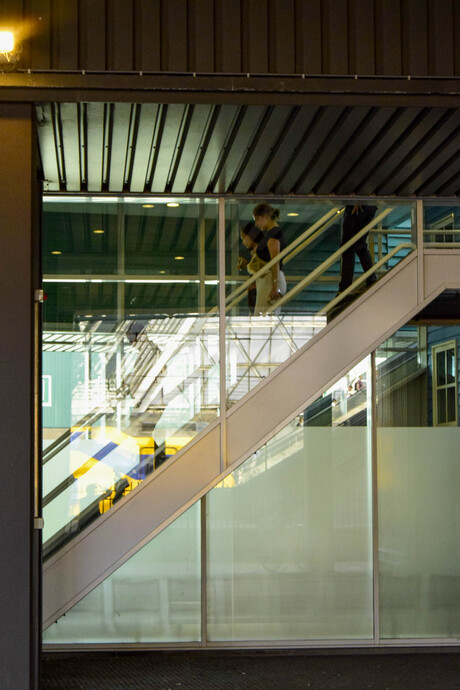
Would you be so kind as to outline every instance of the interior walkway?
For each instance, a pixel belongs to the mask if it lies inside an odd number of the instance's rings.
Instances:
[[[229,652],[225,651],[120,653],[57,655],[45,654],[43,661],[43,689],[85,690],[176,690],[193,690],[197,689],[212,690],[256,689],[323,690],[347,689],[352,690],[460,690],[460,654],[458,648],[439,651],[378,653],[373,652],[335,654],[302,650],[290,652]]]

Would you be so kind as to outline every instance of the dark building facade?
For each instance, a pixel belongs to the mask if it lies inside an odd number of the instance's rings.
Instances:
[[[367,200],[411,206],[404,219],[401,211],[395,231],[423,235],[422,202],[433,210],[428,225],[441,233],[449,226],[441,224],[444,208],[456,214],[459,193],[460,3],[456,0],[156,0],[74,0],[5,0],[0,3],[0,28],[13,31],[18,42],[11,54],[1,56],[0,113],[0,144],[2,167],[1,272],[3,284],[1,366],[5,403],[2,418],[2,469],[9,477],[2,490],[2,617],[0,678],[2,687],[38,687],[41,626],[41,347],[42,273],[41,240],[42,199],[57,204],[73,196],[103,205],[109,197],[208,200],[216,205],[207,226],[206,211],[196,211],[197,228],[202,223],[202,249],[213,253],[213,271],[198,267],[192,277],[205,286],[195,301],[202,310],[225,296],[216,248],[218,231],[225,238],[225,220],[249,220],[254,199],[280,200],[286,207],[311,202],[334,204]],[[383,588],[421,586],[419,580],[394,579],[398,554],[385,552]],[[416,260],[419,272],[415,287],[420,304],[427,302],[433,273],[423,272],[423,239]],[[218,580],[213,608],[214,639],[228,639],[219,627],[219,604],[228,594],[228,581]],[[76,277],[77,261],[87,262],[93,248],[86,246],[63,271],[43,270],[48,279]],[[397,595],[384,617],[384,634],[398,638]],[[119,251],[111,274],[114,284],[129,273]],[[80,236],[65,213],[62,220],[70,244]],[[167,235],[158,224],[145,231],[153,243]],[[431,582],[441,593],[432,595],[442,609],[446,580]],[[174,221],[169,241],[171,253],[183,227]],[[262,446],[270,436],[265,429],[246,451]],[[120,202],[114,233],[129,215]],[[374,633],[378,624],[367,619],[359,634]],[[86,269],[95,281],[101,281],[101,264]],[[439,401],[451,399],[445,383],[439,382]],[[387,329],[403,325],[382,312]],[[67,306],[82,293],[65,298],[48,290]],[[427,637],[426,627],[418,621],[414,634]],[[232,262],[238,245],[238,232],[228,253]],[[112,296],[119,305],[125,294],[117,287]],[[243,210],[230,212],[224,205],[235,203]],[[339,632],[326,629],[324,635],[336,640]],[[369,341],[369,352],[375,352],[377,336]],[[327,378],[315,388],[317,395],[325,389]],[[440,623],[432,637],[446,635]],[[144,222],[138,214],[132,228]],[[431,402],[426,418],[434,418]],[[223,440],[216,445],[225,456]],[[265,559],[267,572],[274,565]]]

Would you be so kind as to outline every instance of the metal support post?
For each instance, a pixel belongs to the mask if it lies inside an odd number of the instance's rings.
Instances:
[[[220,427],[221,431],[220,440],[220,467],[221,473],[227,467],[227,438],[226,411],[227,407],[226,384],[226,327],[225,304],[226,275],[225,258],[225,202],[224,198],[219,198],[218,223],[219,291],[219,349],[220,371],[220,412],[221,422]]]

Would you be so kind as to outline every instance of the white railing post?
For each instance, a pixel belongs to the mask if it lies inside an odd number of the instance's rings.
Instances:
[[[220,382],[220,469],[222,473],[227,466],[227,445],[226,422],[227,395],[226,392],[226,315],[225,302],[226,280],[225,255],[225,199],[220,196],[218,210],[218,250],[219,284],[218,302],[219,308],[219,360]]]
[[[418,303],[422,303],[424,299],[424,231],[423,233],[424,225],[424,215],[423,200],[416,200],[416,223],[417,253],[417,291]]]

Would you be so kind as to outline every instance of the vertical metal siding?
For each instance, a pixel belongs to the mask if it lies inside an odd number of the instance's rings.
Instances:
[[[321,0],[309,0],[309,3],[296,1],[296,72],[303,74],[322,74],[321,27]]]
[[[4,22],[16,23],[20,17],[32,30],[32,36],[24,42],[23,67],[39,70],[90,70],[242,73],[313,74],[352,74],[450,76],[460,73],[460,0],[61,0],[0,0],[0,16]]]
[[[141,71],[151,71],[156,72],[161,70],[161,0],[151,0],[148,2],[135,2],[135,31],[134,35],[135,47],[135,69]]]
[[[322,0],[322,43],[323,73],[336,74],[349,74],[348,57],[348,48],[349,44],[347,12],[347,0]]]
[[[133,3],[125,0],[106,0],[107,14],[107,26],[108,28],[106,36],[107,54],[107,69],[113,71],[130,71],[134,69],[134,39],[133,22],[134,18]]]
[[[209,25],[208,28],[209,32],[215,31],[215,47],[216,51],[215,72],[236,73],[242,72],[242,42],[241,19],[241,0],[225,0],[225,2],[215,2],[215,28]],[[262,40],[267,40],[265,36]],[[202,40],[206,40],[205,36]]]
[[[106,23],[105,0],[79,0],[79,25],[80,47],[80,62],[77,67],[79,69],[102,71],[106,69]]]
[[[64,3],[62,2],[57,4],[52,5],[51,28],[52,33],[51,38],[54,47],[51,65],[53,69],[60,69],[69,70],[73,69],[75,64],[79,64],[79,38],[78,3]]]
[[[295,72],[295,23],[294,0],[269,0],[268,46],[269,72],[272,73],[291,74]],[[259,41],[265,35],[259,33]]]
[[[210,73],[214,72],[214,56],[215,52],[214,35],[214,31],[209,31],[210,26],[214,27],[214,4],[213,0],[194,0],[194,2],[189,4],[189,38],[188,63],[190,71],[195,72]]]
[[[454,0],[454,6],[453,13],[454,17],[453,22],[453,29],[454,51],[454,72],[456,75],[460,75],[460,0]]]
[[[428,25],[429,73],[432,75],[452,75],[454,67],[453,32],[453,6],[452,2],[428,2]]]
[[[243,72],[262,73],[269,73],[269,44],[267,40],[261,40],[261,37],[268,37],[269,24],[268,15],[267,0],[242,0],[242,9],[243,13],[242,26],[242,66]]]
[[[161,3],[161,46],[162,48],[161,59],[162,70],[174,72],[188,71],[187,59],[188,59],[187,51],[188,29],[187,25],[188,5],[187,0],[170,0]]]
[[[428,0],[404,0],[402,7],[402,24],[403,38],[402,69],[404,74],[410,74],[415,76],[428,75],[428,53],[427,49],[428,41],[428,21],[427,4]]]
[[[32,38],[26,42],[26,49],[24,52],[24,61],[27,67],[34,69],[50,69],[52,64],[51,11],[51,4],[50,0],[26,0],[24,10],[24,20],[30,19],[33,32]]]
[[[401,19],[401,4],[400,0],[375,0],[375,26],[376,48],[376,73],[382,75],[398,75],[402,73]]]
[[[375,61],[374,0],[349,0],[348,5],[348,19],[349,61],[348,65],[350,74],[371,75],[375,74]]]

